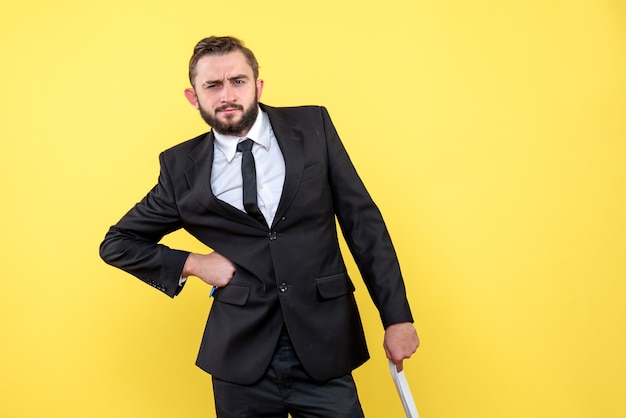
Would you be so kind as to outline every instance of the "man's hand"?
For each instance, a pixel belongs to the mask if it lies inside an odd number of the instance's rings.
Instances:
[[[413,324],[409,322],[392,324],[386,329],[384,339],[384,346],[387,358],[393,362],[399,372],[403,370],[403,360],[410,358],[412,354],[416,351],[420,344],[418,336]]]
[[[217,252],[214,252],[206,255],[191,253],[188,257],[183,268],[182,277],[192,276],[196,276],[208,284],[217,287],[224,287],[231,281],[236,271],[235,267],[231,261]]]

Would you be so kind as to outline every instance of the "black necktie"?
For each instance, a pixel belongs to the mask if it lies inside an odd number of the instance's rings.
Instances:
[[[247,139],[237,144],[237,151],[242,152],[242,168],[241,166],[243,183],[243,201],[244,207],[247,213],[264,223],[266,223],[265,219],[258,207],[257,200],[256,167],[252,152],[253,140]]]

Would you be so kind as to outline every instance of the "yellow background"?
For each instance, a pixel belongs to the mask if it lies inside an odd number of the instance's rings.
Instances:
[[[240,36],[257,54],[265,83],[264,102],[273,105],[323,104],[328,107],[349,152],[385,216],[400,258],[423,347],[405,366],[422,418],[626,417],[626,192],[626,5],[622,0],[330,1],[135,1],[23,0],[0,5],[0,83],[1,263],[0,320],[0,417],[214,417],[209,377],[193,365],[210,301],[205,287],[195,280],[173,301],[128,275],[100,262],[97,248],[107,229],[157,181],[159,151],[207,130],[196,111],[183,99],[187,62],[195,41],[212,34]],[[362,284],[357,289],[373,359],[355,373],[367,417],[402,417],[383,353],[381,325]],[[202,251],[201,245],[178,232],[166,240],[178,248]]]

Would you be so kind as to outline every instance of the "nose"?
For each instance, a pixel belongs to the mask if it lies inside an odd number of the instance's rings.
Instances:
[[[222,90],[222,94],[221,101],[225,103],[230,102],[234,102],[236,101],[236,97],[234,88],[229,84],[231,83],[225,83],[223,88]]]

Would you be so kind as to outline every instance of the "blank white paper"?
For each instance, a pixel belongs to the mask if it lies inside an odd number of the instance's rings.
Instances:
[[[419,418],[415,403],[406,378],[404,371],[398,372],[394,363],[389,360],[389,365],[391,374],[395,385],[402,402],[405,411],[408,418]]]

